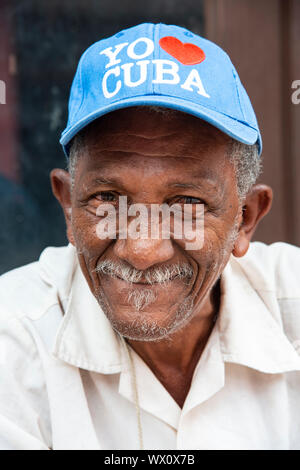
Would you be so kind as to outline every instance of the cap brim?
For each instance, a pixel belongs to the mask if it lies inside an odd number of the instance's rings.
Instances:
[[[258,143],[259,151],[260,156],[262,149],[262,143],[260,134],[256,129],[243,122],[234,119],[226,115],[213,110],[190,101],[163,95],[142,95],[118,101],[100,109],[94,111],[80,120],[72,127],[66,130],[62,135],[60,142],[63,147],[66,156],[68,156],[68,150],[67,145],[77,133],[89,124],[98,118],[104,115],[119,109],[136,106],[160,106],[178,110],[195,116],[206,121],[234,139],[243,143],[250,145]]]

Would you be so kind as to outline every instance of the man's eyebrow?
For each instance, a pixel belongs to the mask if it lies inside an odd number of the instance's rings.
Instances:
[[[115,179],[109,179],[101,177],[102,178],[96,177],[98,178],[93,179],[92,184],[112,185],[120,185],[120,183]]]
[[[200,185],[189,183],[174,183],[170,185],[168,185],[175,188],[188,189],[194,189],[198,190],[201,189],[202,186]]]
[[[175,183],[170,183],[168,186],[176,188],[187,189],[202,190],[204,185],[204,182],[203,184],[199,183],[200,184],[194,183],[189,183],[177,182],[173,182]],[[207,178],[206,180],[205,178],[205,183],[209,183],[209,186],[213,187],[213,189],[217,189],[217,181]]]

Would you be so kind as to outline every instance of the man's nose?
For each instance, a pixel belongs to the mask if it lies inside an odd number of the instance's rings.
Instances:
[[[126,239],[117,239],[114,246],[114,252],[116,256],[128,263],[138,270],[144,270],[157,264],[169,261],[174,255],[174,251],[171,239],[149,239],[151,238],[143,239],[142,238],[136,239],[128,238]]]

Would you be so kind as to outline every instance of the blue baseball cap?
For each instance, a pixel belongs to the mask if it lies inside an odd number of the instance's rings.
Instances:
[[[62,133],[60,141],[67,156],[69,143],[76,134],[97,118],[118,109],[135,106],[159,106],[175,109],[193,115],[206,121],[234,139],[249,145],[257,143],[260,155],[262,150],[262,141],[254,111],[249,98],[229,57],[219,46],[181,27],[172,25],[144,23],[122,31],[109,38],[96,42],[85,51],[81,58],[72,84],[69,101],[69,115],[66,129]]]

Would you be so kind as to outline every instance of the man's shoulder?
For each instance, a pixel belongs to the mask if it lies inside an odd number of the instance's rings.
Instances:
[[[0,276],[0,320],[6,318],[27,316],[32,319],[37,318],[43,314],[50,306],[67,298],[69,293],[74,265],[76,261],[75,250],[71,245],[64,247],[49,247],[43,250],[38,261],[23,266],[12,270]]]
[[[282,329],[285,335],[297,352],[300,354],[300,285],[299,281],[300,275],[300,249],[295,246],[280,242],[269,245],[259,242],[253,242],[250,247],[247,254],[241,258],[233,258],[231,262],[237,275],[247,279],[246,286],[250,284],[257,294],[260,299],[264,303],[271,315]]]
[[[273,291],[278,299],[285,298],[296,298],[300,299],[300,285],[299,281],[300,273],[300,248],[283,242],[279,242],[268,245],[261,242],[253,242],[245,256],[236,260],[253,286],[259,291]]]

